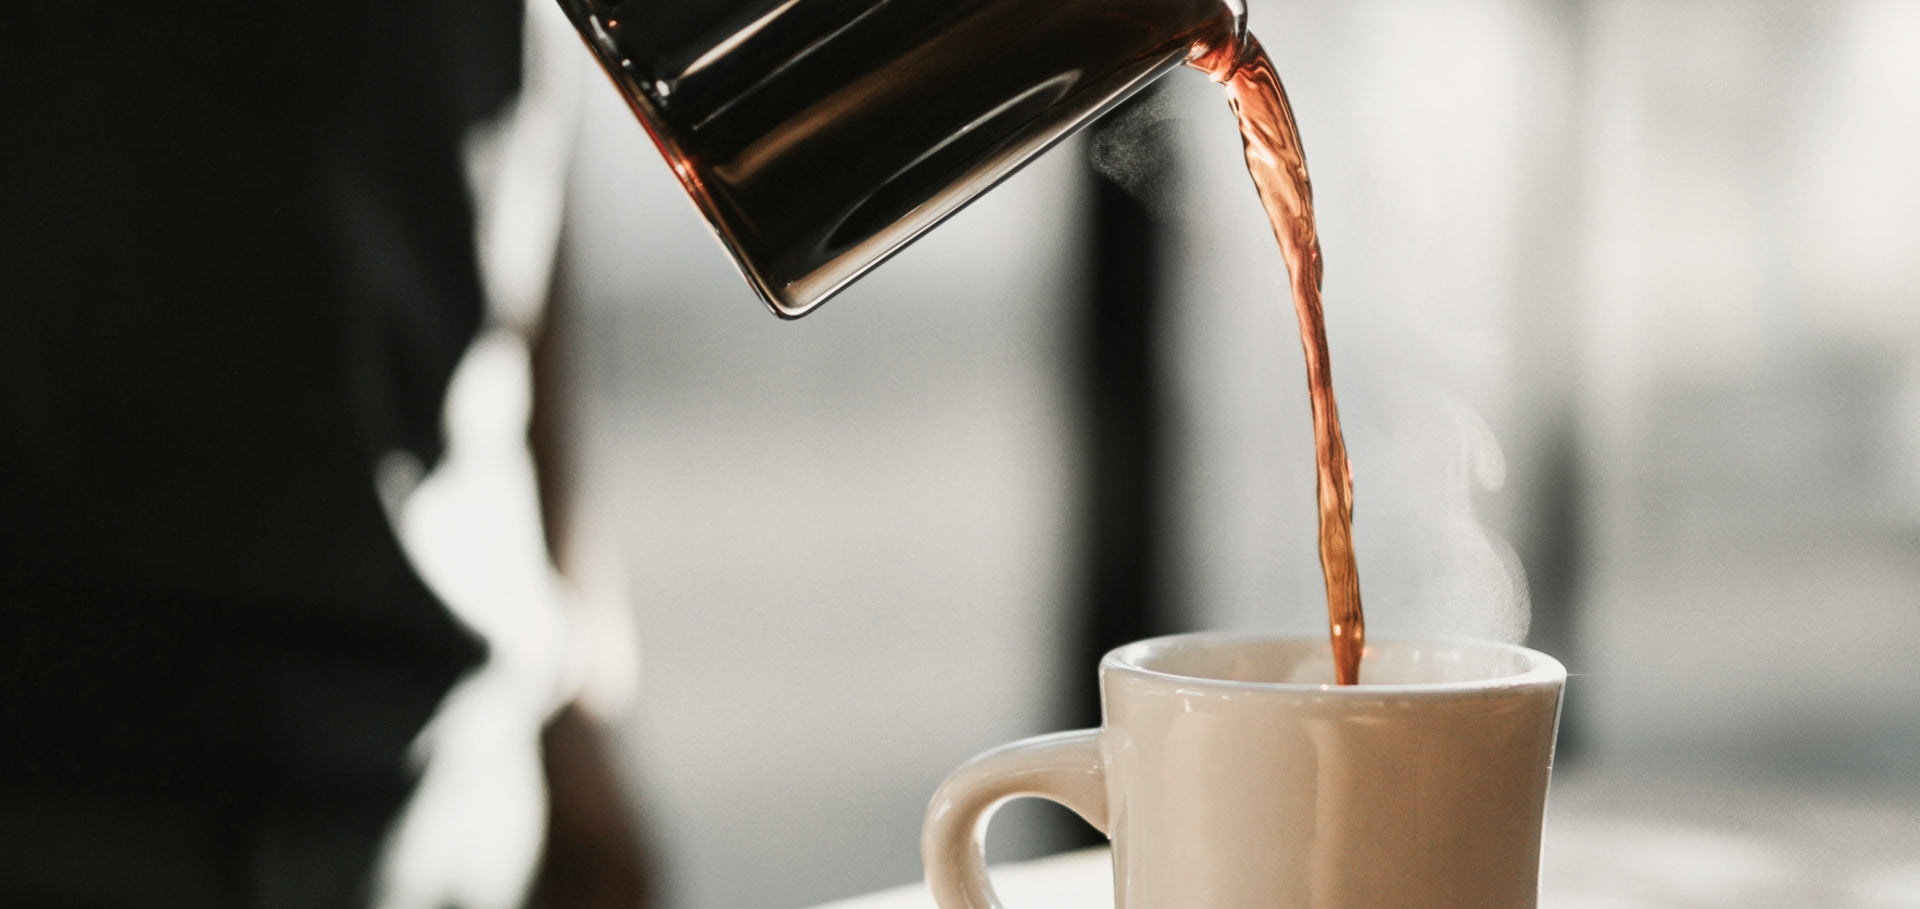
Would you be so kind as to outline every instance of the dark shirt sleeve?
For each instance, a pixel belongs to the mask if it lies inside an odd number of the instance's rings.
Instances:
[[[461,139],[518,90],[520,5],[496,0],[152,3],[15,0],[0,4],[0,727],[0,777],[21,785],[252,793],[263,799],[404,780],[404,749],[453,681],[480,661],[483,648],[427,590],[402,553],[374,491],[373,463],[397,449],[431,464],[440,452],[440,409],[448,378],[483,318]]]

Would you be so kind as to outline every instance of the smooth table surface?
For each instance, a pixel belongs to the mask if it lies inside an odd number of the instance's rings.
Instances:
[[[996,891],[1009,909],[1112,909],[1113,890],[1108,849],[1101,847],[1067,853],[1028,862],[995,866],[991,872]],[[935,903],[922,882],[845,901],[832,903],[818,909],[935,909]]]

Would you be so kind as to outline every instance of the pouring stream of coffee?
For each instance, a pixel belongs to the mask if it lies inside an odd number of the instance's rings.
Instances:
[[[1296,123],[1284,89],[1267,54],[1250,33],[1237,42],[1195,58],[1189,63],[1224,85],[1243,138],[1247,168],[1254,181],[1286,263],[1305,356],[1316,450],[1320,556],[1327,595],[1329,623],[1337,682],[1343,685],[1357,684],[1365,635],[1358,578],[1352,543],[1352,476],[1334,397],[1321,296],[1322,260],[1313,212],[1311,185]]]

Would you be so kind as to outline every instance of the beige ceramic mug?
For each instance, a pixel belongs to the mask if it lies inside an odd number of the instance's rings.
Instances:
[[[1036,795],[1065,804],[1112,840],[1116,904],[1121,909],[1529,909],[1536,905],[1541,827],[1565,671],[1554,658],[1517,646],[1466,641],[1369,642],[1360,686],[1336,686],[1327,641],[1201,633],[1156,639],[1121,647],[1100,663],[1103,727],[1027,739],[980,755],[958,769],[935,794],[923,829],[922,852],[928,883],[941,909],[999,909],[986,874],[982,846],[987,819],[1000,802]]]

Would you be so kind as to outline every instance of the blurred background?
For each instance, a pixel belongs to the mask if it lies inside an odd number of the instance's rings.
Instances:
[[[1523,640],[1561,656],[1572,672],[1545,847],[1547,906],[1920,906],[1920,435],[1920,26],[1920,6],[1903,0],[1252,2],[1249,19],[1288,82],[1316,183],[1334,369],[1355,469],[1357,549],[1373,634],[1459,633]],[[758,305],[609,84],[589,79],[573,168],[558,343],[570,387],[565,433],[579,463],[580,584],[611,611],[604,635],[639,641],[632,696],[601,698],[622,733],[620,762],[669,908],[797,907],[917,880],[920,812],[939,779],[972,753],[1019,736],[1089,723],[1094,659],[1107,641],[1194,628],[1324,629],[1304,379],[1283,268],[1239,157],[1238,137],[1218,87],[1186,70],[1030,167],[804,321],[780,323]],[[1019,859],[1087,842],[1062,812],[1023,804],[995,821],[989,854]]]

